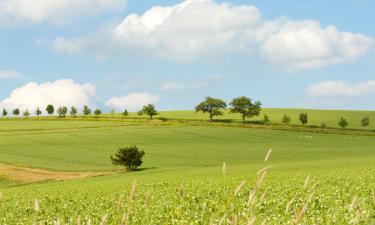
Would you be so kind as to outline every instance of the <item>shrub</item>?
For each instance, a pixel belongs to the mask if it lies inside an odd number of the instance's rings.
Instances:
[[[289,124],[291,122],[291,118],[285,114],[282,119],[282,123],[287,124]]]
[[[266,114],[264,114],[263,123],[267,125],[270,121],[270,119],[268,115]]]
[[[95,115],[98,116],[102,114],[101,110],[100,109],[96,109],[94,112]]]
[[[68,109],[66,106],[62,106],[58,108],[57,112],[60,118],[61,117],[65,117],[66,113],[67,115]]]
[[[321,126],[322,129],[328,128],[327,127],[326,123],[322,123]]]
[[[363,119],[362,117],[361,124],[364,128],[365,127],[369,126],[370,122],[370,121],[369,117],[364,117]]]
[[[129,114],[127,110],[124,110],[123,114],[122,112],[122,116],[127,117]]]
[[[299,116],[299,118],[300,122],[304,125],[308,123],[308,114],[306,113],[301,113]]]
[[[120,148],[113,158],[113,156],[111,156],[111,160],[114,165],[118,165],[126,167],[128,170],[132,170],[137,168],[138,167],[143,163],[142,159],[145,154],[146,153],[142,150],[138,150],[140,149],[136,146],[127,146],[129,147]]]
[[[26,118],[30,116],[30,114],[28,110],[26,110],[23,112],[23,116]]]
[[[347,120],[343,117],[341,117],[338,123],[338,125],[344,129],[348,126],[348,124]]]

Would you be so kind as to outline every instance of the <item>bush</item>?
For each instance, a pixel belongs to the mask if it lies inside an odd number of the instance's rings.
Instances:
[[[287,124],[289,124],[291,122],[291,118],[289,116],[285,115],[284,115],[282,119],[282,123]]]
[[[322,129],[328,128],[327,127],[326,123],[322,123],[321,126]]]
[[[370,121],[369,117],[364,117],[363,119],[362,117],[361,124],[364,128],[365,127],[369,126],[370,122]]]
[[[145,154],[146,153],[142,150],[138,150],[140,149],[136,146],[127,146],[129,147],[120,148],[113,158],[113,156],[111,156],[111,160],[114,165],[118,165],[126,167],[128,170],[132,170],[137,168],[138,167],[143,163],[142,159]]]
[[[304,125],[308,123],[308,114],[306,113],[301,113],[299,116],[299,118],[300,122]]]
[[[347,120],[343,117],[341,117],[338,123],[339,126],[345,129],[348,125],[348,124]]]
[[[268,115],[266,114],[264,114],[263,122],[266,126],[270,121],[270,119]]]

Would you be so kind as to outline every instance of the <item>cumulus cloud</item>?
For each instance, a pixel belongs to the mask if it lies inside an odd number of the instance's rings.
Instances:
[[[149,93],[133,93],[128,95],[120,97],[113,97],[107,101],[105,105],[108,107],[121,111],[126,109],[132,111],[136,111],[140,109],[145,105],[150,104],[154,104],[159,101],[159,96],[157,95],[153,95]]]
[[[343,81],[326,81],[318,83],[313,84],[309,87],[307,91],[308,95],[313,96],[362,96],[370,94],[375,94],[375,80],[371,80],[364,82],[355,84],[351,84]]]
[[[14,78],[18,78],[22,77],[22,74],[18,72],[9,70],[3,70],[5,71],[0,71],[0,79]]]
[[[173,82],[166,82],[168,83],[164,83],[161,87],[161,90],[166,92],[171,91],[177,91],[185,89],[185,85],[181,83]]]
[[[28,109],[33,110],[37,107],[45,108],[44,107],[49,104],[53,104],[55,107],[62,106],[73,106],[81,108],[84,105],[92,105],[92,100],[95,94],[96,90],[95,86],[89,83],[84,84],[80,84],[76,83],[72,80],[66,79],[68,80],[59,80],[52,82],[40,83],[42,84],[34,83],[29,83],[21,87],[14,90],[10,93],[9,97],[0,102],[0,107],[10,109],[19,108],[23,110]]]
[[[373,40],[365,35],[339,31],[335,26],[322,27],[318,21],[310,20],[294,21],[283,18],[277,18],[269,21],[262,19],[261,13],[257,7],[250,5],[234,5],[223,2],[216,2],[212,0],[187,0],[182,3],[170,6],[154,6],[142,14],[129,14],[121,23],[110,26],[105,34],[98,32],[91,36],[69,39],[61,37],[55,40],[53,45],[56,51],[69,53],[95,49],[100,54],[112,54],[135,52],[158,56],[173,60],[187,62],[199,59],[203,57],[215,57],[238,53],[257,54],[268,62],[274,64],[292,72],[298,70],[315,68],[333,64],[350,62],[362,56],[368,52],[373,44]]]
[[[322,27],[319,22],[311,20],[303,21],[291,21],[282,26],[279,31],[269,36],[264,42],[261,49],[263,57],[269,62],[280,65],[291,71],[302,69],[307,69],[325,66],[331,64],[350,62],[358,58],[368,52],[373,42],[370,38],[360,34],[355,34],[348,32],[339,32],[334,26]]]
[[[87,16],[97,15],[107,11],[115,11],[124,10],[127,0],[0,0],[0,25],[9,25],[21,22],[31,22],[35,23],[44,22],[64,23],[68,22],[73,18],[80,18]]]

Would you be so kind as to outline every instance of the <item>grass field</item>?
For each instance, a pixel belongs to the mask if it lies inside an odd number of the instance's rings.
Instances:
[[[375,216],[374,174],[375,170],[375,136],[314,133],[215,126],[190,126],[185,124],[163,125],[122,120],[118,121],[50,120],[22,119],[18,120],[0,120],[0,163],[57,171],[119,171],[120,169],[110,164],[109,156],[122,146],[135,144],[145,150],[146,154],[141,171],[58,182],[45,182],[25,185],[24,182],[0,175],[0,224],[124,224],[263,224],[373,224]],[[159,117],[202,119],[206,118],[191,112],[162,112]],[[349,121],[359,119],[367,113],[373,118],[374,112],[352,112],[346,114]],[[337,114],[310,112],[311,116],[318,115],[333,124]],[[271,147],[273,151],[267,163],[263,159]],[[268,111],[271,119],[277,112]],[[223,172],[223,162],[225,162],[225,176]],[[299,115],[294,111],[288,115]],[[263,168],[269,169],[259,172]]]

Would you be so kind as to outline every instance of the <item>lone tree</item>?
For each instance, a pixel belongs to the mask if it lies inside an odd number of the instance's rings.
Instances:
[[[146,153],[142,150],[138,150],[140,149],[136,146],[127,146],[129,147],[119,148],[119,149],[115,155],[110,157],[113,164],[116,165],[124,166],[125,167],[129,170],[133,170],[140,166],[143,162],[142,159],[145,154]]]
[[[29,111],[27,110],[26,109],[23,113],[23,116],[26,118],[28,118],[30,115]]]
[[[54,106],[50,104],[48,106],[47,104],[46,110],[49,115],[52,115],[54,112]]]
[[[299,116],[299,118],[300,122],[304,125],[308,123],[308,114],[306,113],[301,113]]]
[[[62,118],[65,117],[68,111],[68,108],[66,106],[62,106],[58,108],[57,112],[60,118],[61,116]]]
[[[266,114],[264,114],[263,123],[267,125],[270,121],[270,119],[268,115]]]
[[[344,129],[348,126],[348,124],[347,120],[343,117],[341,117],[338,123],[338,125]]]
[[[9,114],[8,113],[6,109],[4,108],[2,112],[2,116],[5,117]]]
[[[19,108],[15,108],[17,109],[14,109],[12,113],[14,113],[12,114],[16,116],[20,115],[20,111]]]
[[[127,110],[124,110],[123,114],[122,112],[122,116],[127,117],[129,114]]]
[[[363,119],[362,117],[361,124],[364,128],[365,127],[369,126],[370,122],[370,121],[369,117],[364,117]]]
[[[287,124],[289,124],[291,122],[291,118],[287,115],[285,114],[282,119],[282,123]]]
[[[35,115],[40,116],[42,113],[39,107],[37,107],[37,109],[35,111]]]
[[[262,105],[260,101],[256,101],[255,103],[252,103],[251,99],[247,97],[243,96],[241,97],[234,98],[230,104],[231,107],[230,110],[231,113],[240,113],[242,116],[242,120],[245,125],[246,116],[248,118],[250,118],[259,115],[261,110],[261,105]]]
[[[95,115],[98,116],[102,114],[101,110],[100,109],[96,109],[94,112]]]
[[[138,112],[138,115],[143,115],[145,114],[149,116],[152,121],[153,117],[153,116],[158,115],[158,114],[157,110],[156,110],[154,105],[150,104],[149,104],[145,106],[144,106],[142,110]]]
[[[195,107],[195,111],[198,112],[209,113],[210,122],[211,121],[213,121],[213,117],[223,115],[223,110],[226,109],[227,105],[226,104],[223,100],[215,98],[210,97],[206,97],[205,100]]]
[[[73,105],[70,109],[70,112],[69,112],[71,116],[76,117],[77,113],[78,113],[77,108],[76,109]]]
[[[86,104],[83,109],[83,114],[86,115],[86,116],[91,114],[91,110]]]

